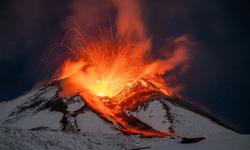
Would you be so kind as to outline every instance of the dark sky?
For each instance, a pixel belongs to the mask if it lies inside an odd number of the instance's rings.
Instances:
[[[189,70],[184,74],[178,77],[179,83],[185,85],[182,95],[189,100],[200,104],[206,107],[214,114],[245,133],[250,133],[250,100],[249,96],[250,90],[250,56],[250,22],[249,11],[250,7],[247,1],[211,0],[144,0],[144,11],[147,17],[147,24],[149,32],[153,35],[153,47],[157,49],[161,46],[164,40],[169,37],[174,37],[189,33],[199,45],[195,50],[195,54],[192,58]],[[53,73],[53,68],[42,70],[45,51],[47,42],[53,43],[52,37],[58,34],[64,35],[65,31],[65,23],[68,17],[74,12],[72,2],[76,1],[64,0],[23,0],[21,1],[15,0],[0,1],[0,66],[1,70],[0,75],[0,101],[4,101],[13,99],[29,91],[39,82],[48,79]],[[100,6],[100,3],[95,4]]]

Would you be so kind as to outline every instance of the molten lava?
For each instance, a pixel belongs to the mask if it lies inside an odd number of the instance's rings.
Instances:
[[[145,88],[148,86],[146,82],[144,82],[142,78],[148,74],[150,74],[146,72],[153,69],[151,65],[147,63],[143,57],[142,51],[144,47],[143,43],[136,42],[131,35],[121,36],[116,36],[112,35],[107,31],[103,32],[100,28],[100,34],[96,33],[94,37],[81,39],[84,42],[75,53],[77,57],[73,60],[68,59],[65,63],[61,74],[60,79],[67,79],[65,84],[70,85],[70,89],[65,90],[65,92],[74,94],[82,91],[87,90],[92,93],[98,96],[105,97],[111,97],[115,96],[122,91],[125,87],[130,86],[136,81],[140,81]],[[151,80],[155,82],[155,87],[164,87],[156,78]],[[71,89],[73,85],[75,88]]]
[[[72,29],[67,32],[60,46],[68,48],[75,57],[67,59],[61,69],[61,73],[58,80],[62,80],[62,85],[63,89],[60,94],[62,96],[71,96],[78,93],[86,102],[91,107],[101,114],[104,118],[113,122],[117,128],[127,133],[142,133],[148,136],[168,136],[169,134],[153,130],[143,130],[138,127],[134,127],[126,122],[126,115],[123,111],[133,108],[146,99],[151,96],[160,95],[171,97],[172,94],[165,84],[165,80],[163,76],[167,70],[172,71],[176,66],[180,66],[187,63],[189,57],[187,51],[190,44],[188,36],[184,36],[168,41],[172,51],[166,51],[163,55],[164,59],[153,60],[149,55],[151,47],[151,38],[147,36],[147,31],[143,24],[139,15],[135,16],[139,9],[137,2],[132,0],[122,1],[114,0],[114,4],[118,9],[118,16],[116,24],[116,32],[113,27],[108,28],[94,27],[88,31],[81,32],[81,30]]]

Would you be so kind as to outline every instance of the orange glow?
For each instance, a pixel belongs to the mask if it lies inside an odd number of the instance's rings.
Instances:
[[[113,96],[113,92],[112,90],[111,83],[110,85],[107,81],[103,81],[97,80],[93,87],[91,89],[94,94],[99,96],[104,97],[106,96],[111,97]]]
[[[105,97],[107,95],[102,92],[99,92],[98,95],[102,97]]]
[[[93,29],[87,32],[81,33],[80,30],[73,29],[69,30],[60,46],[68,48],[75,56],[75,58],[70,58],[65,61],[58,79],[62,81],[61,85],[63,89],[59,94],[62,96],[72,96],[78,93],[85,101],[89,106],[97,111],[105,118],[117,124],[117,128],[128,133],[142,133],[148,136],[158,136],[162,137],[172,135],[158,131],[144,131],[138,128],[132,127],[126,122],[126,118],[122,112],[127,109],[131,109],[141,102],[152,96],[159,94],[170,97],[172,96],[170,89],[165,84],[165,80],[163,77],[166,71],[171,71],[176,67],[187,63],[189,56],[187,52],[189,43],[188,36],[183,36],[169,42],[174,49],[170,52],[164,50],[165,59],[154,60],[149,56],[151,49],[151,37],[147,36],[146,28],[143,25],[140,15],[133,15],[138,13],[140,8],[137,2],[133,0],[112,0],[118,9],[117,21],[116,22],[117,32],[111,26],[110,29],[98,27],[93,27]],[[72,39],[73,34],[75,38]]]

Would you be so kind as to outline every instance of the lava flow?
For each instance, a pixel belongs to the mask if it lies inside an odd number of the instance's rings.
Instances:
[[[187,36],[182,36],[176,39],[168,40],[168,44],[171,49],[167,49],[163,55],[164,59],[153,60],[150,56],[151,48],[151,37],[147,36],[147,31],[141,20],[141,16],[137,15],[140,9],[137,1],[129,0],[125,1],[112,0],[118,11],[116,22],[116,28],[110,27],[111,28],[97,27],[95,26],[88,31],[81,32],[81,30],[73,29],[69,30],[65,36],[63,41],[60,46],[68,48],[75,57],[67,59],[61,69],[60,77],[57,79],[62,81],[62,86],[63,90],[60,93],[61,96],[71,96],[77,93],[85,100],[88,105],[94,109],[105,118],[113,122],[117,128],[127,133],[142,133],[147,136],[158,136],[162,137],[172,135],[154,130],[143,130],[137,127],[131,126],[126,120],[125,110],[131,109],[150,96],[160,94],[170,97],[173,95],[165,84],[166,79],[162,78],[166,71],[171,71],[177,66],[186,66],[189,56],[187,52],[190,43]],[[72,35],[76,36],[72,40]]]

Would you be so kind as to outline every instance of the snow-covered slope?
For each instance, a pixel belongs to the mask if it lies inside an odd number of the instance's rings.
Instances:
[[[120,133],[120,131],[115,128],[112,123],[109,122],[97,115],[95,111],[88,107],[80,96],[78,95],[68,98],[64,98],[57,96],[60,89],[58,85],[60,83],[55,83],[48,86],[44,86],[37,90],[33,91],[28,94],[11,101],[4,102],[0,103],[0,126],[9,127],[16,127],[26,129],[48,129],[52,130],[75,131],[82,131],[110,133]]]
[[[92,132],[102,133],[117,134],[122,132],[117,128],[116,128],[119,123],[113,124],[112,120],[106,120],[97,112],[85,103],[81,96],[77,94],[73,97],[65,98],[58,96],[58,92],[61,90],[60,85],[60,81],[55,81],[47,85],[42,87],[14,100],[0,103],[0,126],[7,127],[16,127],[26,129],[45,129],[52,130]],[[159,131],[182,137],[188,137],[192,138],[201,137],[209,137],[220,132],[235,133],[217,119],[204,112],[198,108],[186,102],[184,102],[178,99],[158,97],[159,98],[152,98],[145,101],[139,101],[139,103],[135,105],[130,105],[134,108],[126,107],[131,104],[130,102],[134,98],[127,99],[123,104],[125,113],[120,114],[126,118],[128,125],[135,128],[137,127],[143,130]]]
[[[44,149],[53,150],[89,150],[87,149],[96,150],[126,150],[133,149],[172,150],[250,150],[250,135],[230,134],[221,133],[204,140],[197,143],[187,144],[181,144],[183,140],[177,137],[153,138],[140,138],[133,136],[127,136],[120,134],[87,133],[83,132],[78,133],[44,130],[28,130],[17,128],[0,127],[0,150],[40,150]]]
[[[193,138],[198,137],[209,137],[213,135],[221,132],[230,133],[236,133],[231,130],[224,127],[211,118],[202,115],[198,112],[193,111],[181,105],[176,103],[170,99],[158,98],[160,99],[155,99],[150,101],[147,105],[142,105],[131,111],[127,111],[127,114],[132,115],[136,117],[154,128],[160,131],[168,133],[174,133],[180,136]]]
[[[204,140],[197,143],[191,144],[182,144],[184,145],[178,144],[170,145],[166,144],[165,146],[161,146],[152,148],[149,148],[149,150],[190,150],[249,150],[250,148],[250,135],[232,134],[221,133]]]
[[[63,115],[63,113],[58,111],[51,111],[45,108],[45,106],[55,101],[56,97],[56,93],[58,90],[57,88],[53,86],[48,86],[50,87],[42,87],[41,89],[33,91],[28,94],[18,98],[15,100],[0,103],[0,113],[1,111],[0,119],[0,123],[2,126],[15,127],[23,128],[27,129],[39,127],[48,127],[52,129],[60,129],[60,121]],[[54,107],[52,106],[49,108],[51,109]]]
[[[141,138],[119,134],[90,133],[81,132],[77,133],[56,131],[40,130],[38,131],[15,128],[0,127],[0,150],[42,150],[46,149],[51,150],[122,150],[137,149],[151,147],[155,147],[161,145],[171,145],[176,144],[183,139],[177,137],[155,138]]]

